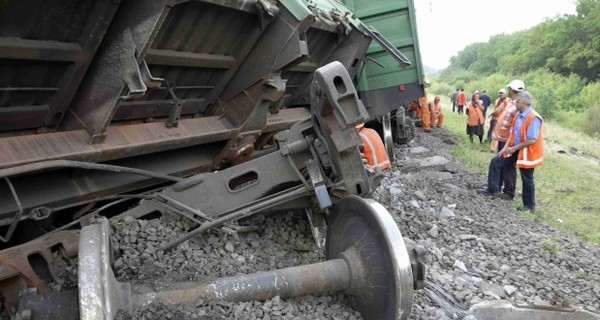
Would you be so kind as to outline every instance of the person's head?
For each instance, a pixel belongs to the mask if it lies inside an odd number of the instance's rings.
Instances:
[[[457,91],[459,91],[458,87],[456,90]]]
[[[502,88],[500,89],[499,89],[498,93],[498,97],[501,99],[506,97],[506,89]]]
[[[482,93],[486,93],[486,92],[485,88],[483,91],[482,89]]]
[[[464,88],[461,88],[460,91],[464,91]]]
[[[479,95],[478,91],[475,91],[472,95],[471,100],[472,102],[477,103],[477,102],[479,99]]]
[[[506,86],[509,88],[509,96],[514,99],[516,98],[518,93],[524,91],[525,89],[525,85],[523,81],[521,80],[516,79],[512,81]]]
[[[522,91],[517,93],[516,101],[515,102],[518,110],[522,112],[526,110],[527,108],[531,106],[533,97],[532,96],[529,92],[525,91]]]
[[[435,104],[436,103],[440,103],[439,102],[441,99],[441,97],[437,95],[436,95],[434,99]]]

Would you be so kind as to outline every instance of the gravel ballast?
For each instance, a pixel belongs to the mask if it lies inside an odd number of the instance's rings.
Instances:
[[[428,251],[425,257],[427,281],[440,288],[466,308],[482,300],[505,299],[518,302],[555,299],[594,312],[600,311],[600,248],[564,235],[536,220],[517,217],[512,202],[476,194],[474,190],[485,185],[485,176],[464,171],[458,160],[450,155],[455,140],[445,129],[438,129],[429,134],[421,133],[408,145],[396,146],[397,160],[373,196],[389,210],[404,237],[410,238]],[[160,251],[161,247],[192,228],[193,224],[184,218],[169,215],[150,220],[116,217],[111,219],[115,275],[119,281],[150,284],[165,281],[209,281],[215,278],[277,269],[324,261],[324,251],[316,247],[303,212],[286,212],[270,215],[257,215],[239,224],[258,227],[260,231],[241,234],[238,240],[214,230],[185,242],[169,252]],[[268,301],[235,303],[198,301],[193,307],[153,305],[132,315],[119,314],[119,319],[362,319],[361,315],[348,306],[346,295],[339,294],[308,296],[291,299],[274,298]],[[441,307],[422,290],[415,293],[411,319],[453,319],[463,315],[451,309]]]

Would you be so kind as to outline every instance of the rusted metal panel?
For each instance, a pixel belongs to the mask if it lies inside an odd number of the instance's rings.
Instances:
[[[3,303],[7,308],[9,312],[13,312],[11,307],[16,307],[23,290],[25,290],[29,287],[35,287],[38,293],[46,293],[52,291],[45,281],[56,280],[57,276],[57,272],[52,251],[56,246],[60,246],[66,256],[72,258],[76,256],[78,252],[79,242],[79,237],[77,233],[73,231],[62,231],[47,235],[26,243],[0,251],[0,263],[3,268],[8,267],[16,271],[10,279],[0,279],[0,285],[4,299]],[[35,255],[41,257],[45,265],[44,266],[49,272],[52,279],[42,279],[35,271],[31,264],[30,258]],[[9,286],[4,285],[7,280],[9,282]]]
[[[92,143],[101,143],[106,137],[106,130],[115,112],[115,105],[122,96],[134,97],[144,93],[150,77],[140,73],[146,70],[141,64],[149,46],[170,8],[166,0],[133,0],[124,2],[120,7],[102,44],[88,74],[82,83],[61,126],[63,130],[85,129],[90,134]],[[129,92],[124,91],[128,88]]]
[[[101,143],[106,137],[107,129],[112,122],[128,119],[146,119],[169,116],[172,120],[187,115],[201,116],[212,115],[206,108],[217,101],[220,93],[273,16],[263,14],[269,8],[261,8],[256,1],[252,6],[248,1],[183,1],[171,3],[164,1],[132,0],[122,6],[118,13],[94,65],[93,73],[87,77],[71,108],[72,114],[66,118],[62,128],[67,130],[86,129],[92,137],[91,143]],[[144,78],[153,77],[156,81],[150,84]],[[126,36],[130,29],[133,36]]]
[[[150,123],[114,126],[108,128],[108,136],[104,143],[96,145],[89,145],[89,137],[85,131],[81,130],[34,135],[17,136],[0,139],[0,169],[39,161],[61,159],[100,162],[137,155],[230,139],[235,133],[235,129],[217,117],[182,119],[178,128],[166,128],[164,123]]]
[[[116,125],[108,128],[108,138],[103,144],[95,145],[89,145],[89,137],[85,131],[81,130],[33,135],[28,135],[0,138],[0,169],[47,160],[63,159],[96,162],[100,162],[133,156],[203,144],[231,139],[238,132],[227,121],[219,117],[196,118],[182,119],[178,128],[166,128],[164,123],[148,123],[125,125]],[[262,131],[269,132],[287,129],[297,122],[306,119],[309,115],[308,111],[302,107],[297,109],[282,110],[277,114],[267,115],[267,122]]]
[[[0,10],[0,75],[0,107],[2,118],[0,125],[0,131],[46,127],[57,127],[67,109],[119,5],[119,1],[69,0],[50,1],[34,0],[22,0],[20,1],[4,1]],[[47,106],[45,110],[38,107]]]

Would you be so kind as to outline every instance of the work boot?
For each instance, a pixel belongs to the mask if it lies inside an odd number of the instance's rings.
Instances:
[[[488,196],[493,196],[498,194],[500,192],[491,192],[486,188],[481,188],[483,189],[478,189],[475,191],[479,194],[485,195]]]
[[[515,210],[522,212],[527,211],[531,212],[535,212],[535,208],[533,207],[526,206],[523,206],[519,207]]]
[[[503,193],[498,193],[497,192],[496,197],[499,198],[503,200],[512,201],[514,198],[514,196],[509,195],[511,194]]]

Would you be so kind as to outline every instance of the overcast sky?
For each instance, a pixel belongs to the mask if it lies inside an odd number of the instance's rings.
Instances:
[[[546,18],[552,18],[558,15],[575,13],[575,0],[435,0],[414,0],[416,9],[419,39],[423,63],[428,66],[438,69],[442,69],[448,66],[450,57],[455,55],[467,45],[476,42],[486,42],[493,35],[504,33],[508,34],[521,30],[527,29],[541,22]]]

